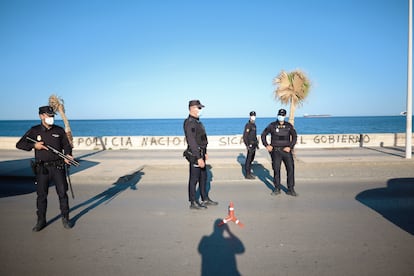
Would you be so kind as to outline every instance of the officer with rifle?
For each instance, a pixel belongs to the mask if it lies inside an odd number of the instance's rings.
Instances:
[[[76,166],[80,164],[72,158],[72,147],[63,128],[54,124],[54,111],[52,107],[48,106],[39,107],[39,116],[41,120],[41,124],[34,126],[26,132],[16,144],[16,148],[23,150],[30,151],[34,148],[35,156],[35,160],[32,164],[32,168],[36,175],[37,205],[37,224],[31,229],[35,232],[42,230],[46,225],[47,198],[48,194],[49,184],[54,184],[58,195],[62,221],[64,228],[69,229],[73,226],[69,218],[69,207],[67,191],[68,189],[68,183],[66,177],[65,166],[70,164]]]

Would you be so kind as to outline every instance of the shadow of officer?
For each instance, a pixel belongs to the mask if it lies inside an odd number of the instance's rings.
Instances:
[[[137,185],[140,180],[144,174],[140,168],[139,170],[131,174],[127,175],[121,177],[107,189],[99,194],[98,194],[87,200],[73,207],[70,211],[73,212],[79,208],[86,207],[71,219],[74,225],[80,218],[91,210],[95,208],[104,203],[107,204],[117,196],[128,189],[133,190],[137,190]]]
[[[241,174],[244,174],[245,168],[246,157],[243,153],[239,153],[239,155],[237,157],[237,162],[240,164],[241,168]]]
[[[220,226],[217,225],[223,220],[217,219],[214,223],[213,227],[214,229],[213,233],[209,236],[204,236],[199,243],[198,250],[202,257],[201,276],[216,275],[223,275],[230,276],[241,275],[237,268],[237,264],[235,255],[244,253],[245,249],[243,244],[230,230],[227,224]]]
[[[261,164],[256,164],[253,168],[253,172],[261,182],[263,182],[269,190],[273,191],[274,189],[273,181],[273,177],[270,173],[270,171]],[[285,191],[288,190],[282,185],[280,185],[280,188]]]

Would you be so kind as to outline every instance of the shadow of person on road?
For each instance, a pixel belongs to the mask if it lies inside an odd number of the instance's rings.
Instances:
[[[36,192],[35,176],[31,168],[31,164],[32,158],[28,158],[26,159],[4,161],[0,162],[0,198],[5,197],[21,195]],[[86,170],[98,164],[97,162],[82,160],[79,167],[71,167],[69,171],[70,175]],[[49,187],[55,186],[52,182]]]
[[[128,189],[137,190],[136,186],[141,179],[142,175],[144,175],[142,168],[137,171],[131,174],[120,177],[111,187],[99,194],[69,209],[71,214],[76,210],[82,207],[87,206],[77,214],[71,218],[71,222],[75,225],[80,218],[91,210],[95,208],[104,203],[107,204],[111,201],[117,196],[121,193]],[[47,223],[48,225],[52,223],[62,216],[58,215]]]
[[[209,164],[206,165],[207,175],[206,188],[207,194],[210,191],[211,187],[211,183],[213,180],[212,166]]]
[[[241,173],[243,176],[247,176],[245,174],[245,167],[246,157],[243,153],[239,153],[239,155],[237,157],[237,161],[240,165],[241,169]]]
[[[217,225],[223,220],[218,219],[214,222],[213,229],[213,233],[209,236],[203,236],[198,246],[198,251],[202,258],[201,275],[204,276],[210,276],[223,275],[230,276],[241,275],[237,267],[236,254],[243,254],[245,250],[243,243],[231,232],[227,224],[220,226]]]
[[[379,213],[384,217],[405,231],[413,235],[414,235],[414,178],[396,178],[388,180],[386,188],[377,188],[364,191],[358,194],[355,198],[360,202]]]
[[[260,181],[266,185],[266,187],[272,191],[274,190],[273,177],[270,173],[268,169],[267,169],[261,164],[256,161],[253,161],[252,166],[253,175],[255,175]],[[237,162],[239,163],[241,167],[242,173],[245,177],[245,155],[242,153],[240,153],[237,158]],[[287,189],[281,185],[281,189],[285,191],[286,193]]]
[[[35,180],[34,176],[0,176],[0,198],[28,194],[35,192],[36,192],[36,189]]]
[[[265,184],[267,188],[268,188],[272,191],[274,190],[273,177],[270,173],[270,171],[261,164],[254,164],[256,165],[252,166],[253,172],[259,179],[259,180]],[[283,190],[287,190],[286,188],[281,185],[281,189]]]

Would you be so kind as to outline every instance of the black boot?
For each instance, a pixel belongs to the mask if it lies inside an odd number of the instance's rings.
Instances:
[[[46,220],[44,219],[38,219],[37,223],[32,229],[33,232],[38,232],[42,230],[44,227],[45,229],[46,224]]]
[[[203,200],[202,202],[196,201],[196,204],[202,209],[207,209],[207,206]]]
[[[292,188],[288,189],[288,190],[286,194],[292,196],[296,196],[294,197],[298,196],[298,195],[293,188]]]
[[[274,189],[274,191],[270,194],[273,195],[275,196],[280,194],[281,193],[279,188],[278,188]]]
[[[193,209],[198,210],[203,208],[199,207],[199,205],[195,202],[197,201],[191,201],[190,205],[190,209]]]
[[[251,174],[246,174],[245,179],[255,179],[255,177]]]
[[[65,229],[71,229],[73,226],[72,222],[70,221],[69,216],[63,216],[62,219],[62,223]]]
[[[208,197],[207,198],[205,201],[202,201],[202,204],[207,205],[211,205],[209,206],[214,205],[218,205],[218,202],[216,202],[212,200]]]

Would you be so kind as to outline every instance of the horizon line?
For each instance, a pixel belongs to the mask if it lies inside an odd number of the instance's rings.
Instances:
[[[174,117],[170,118],[160,117],[142,117],[140,118],[72,118],[68,120],[171,120],[184,119],[188,117]],[[304,114],[302,115],[293,117],[296,119],[299,118],[307,118],[305,119],[314,118],[318,118],[323,119],[321,118],[344,117],[394,117],[398,116],[405,117],[405,115],[398,114],[388,115],[335,115],[325,114],[328,116],[320,117],[305,117],[308,116],[317,116],[318,114],[313,115]],[[244,118],[248,120],[249,116],[221,117],[205,117],[203,116],[199,119],[242,119]],[[0,121],[36,121],[40,118],[32,119],[0,119]],[[262,118],[275,118],[278,116],[264,116],[260,117],[256,117],[256,120]],[[58,118],[54,117],[58,120],[62,120],[62,118]],[[290,118],[287,115],[286,118]],[[60,117],[62,116],[57,116]]]

